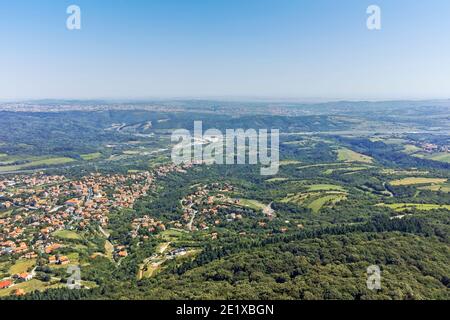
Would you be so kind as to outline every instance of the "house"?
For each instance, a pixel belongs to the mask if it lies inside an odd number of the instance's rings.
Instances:
[[[75,207],[79,205],[79,200],[77,199],[71,199],[67,201],[66,200],[65,205],[66,205],[70,207]]]
[[[24,296],[26,294],[24,290],[22,289],[16,289],[14,293],[15,296]]]
[[[66,265],[70,263],[70,261],[68,257],[66,256],[61,256],[60,258],[59,256],[58,264],[62,265]]]
[[[37,258],[37,254],[33,252],[32,252],[25,254],[24,258],[25,257],[27,259],[33,259]]]
[[[14,253],[18,254],[21,253],[26,252],[28,249],[28,247],[25,242],[24,244],[22,241],[19,246],[14,249]]]
[[[32,274],[26,273],[23,273],[16,275],[17,279],[21,280],[22,281],[29,281],[34,278],[33,277]]]
[[[50,245],[45,248],[45,253],[49,254],[58,249],[62,247],[60,246],[62,245],[55,243],[51,245]]]
[[[176,249],[170,252],[169,255],[173,257],[178,256],[183,256],[187,254],[187,250],[184,248],[180,248]]]
[[[123,250],[125,251],[121,251],[117,254],[121,257],[127,257],[128,255],[127,251]]]
[[[0,281],[0,289],[5,289],[11,287],[13,284],[14,283],[10,280],[6,280],[4,281]]]

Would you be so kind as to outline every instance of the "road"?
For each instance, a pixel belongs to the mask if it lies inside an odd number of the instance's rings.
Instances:
[[[274,218],[275,216],[275,212],[272,207],[271,208],[273,202],[272,202],[264,208],[263,211],[264,214],[271,218]]]
[[[193,213],[191,217],[190,221],[187,225],[188,230],[191,231],[192,231],[192,225],[196,216],[197,212],[198,211],[193,210]]]

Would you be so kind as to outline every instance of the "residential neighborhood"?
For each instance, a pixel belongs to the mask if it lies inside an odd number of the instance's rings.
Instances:
[[[172,172],[183,172],[191,165],[179,166],[168,164],[153,170],[126,174],[107,174],[93,173],[77,179],[72,179],[59,175],[48,175],[42,172],[31,175],[16,175],[0,179],[0,257],[9,257],[15,261],[33,261],[39,258],[44,259],[49,266],[65,266],[71,263],[70,258],[59,252],[68,246],[65,240],[73,238],[77,239],[79,233],[84,231],[101,232],[108,228],[110,211],[122,209],[132,209],[137,200],[147,195],[150,189],[155,188],[155,180]],[[139,229],[145,229],[150,233],[160,230],[165,230],[165,224],[147,215],[133,220],[131,236],[135,238],[139,236]],[[10,274],[5,278],[0,280],[0,289],[5,289],[13,286],[17,283],[33,280],[34,270],[17,274]],[[120,243],[114,243],[115,258],[119,259],[127,256],[127,246]],[[17,292],[18,296],[23,293]]]

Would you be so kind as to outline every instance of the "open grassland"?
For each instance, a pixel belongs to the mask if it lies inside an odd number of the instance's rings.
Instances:
[[[57,238],[68,240],[82,240],[82,236],[77,233],[73,231],[67,230],[58,230],[53,233],[53,236]]]
[[[18,260],[15,264],[10,267],[9,272],[12,275],[27,272],[35,266],[36,262],[36,260],[35,259],[31,259],[29,260]]]
[[[450,153],[439,153],[425,158],[430,159],[436,161],[448,163],[450,163]]]
[[[67,269],[69,265],[70,266],[79,266],[80,264],[79,252],[73,252],[66,255],[70,262],[68,265],[54,265],[56,264],[49,266],[53,269]]]
[[[386,169],[382,169],[381,172],[382,174],[389,175],[401,175],[405,176],[412,175],[425,175],[429,174],[429,171],[408,170],[402,170]]]
[[[338,167],[342,166],[342,163],[324,163],[320,164],[314,164],[301,166],[296,169],[309,169],[313,168],[328,167]]]
[[[383,142],[384,144],[391,145],[401,145],[407,143],[407,140],[399,138],[385,138],[376,137],[368,139],[372,142]]]
[[[388,207],[398,212],[401,212],[410,209],[414,209],[418,210],[425,211],[440,209],[450,210],[450,205],[446,205],[426,204],[402,203],[397,203],[395,204],[380,204],[376,206],[379,206]]]
[[[447,179],[435,178],[412,177],[408,178],[394,180],[389,183],[393,186],[405,186],[411,185],[432,184],[441,184],[447,181]]]
[[[418,158],[430,160],[447,163],[450,163],[450,153],[442,152],[440,153],[435,153],[431,154],[425,153],[417,153],[413,154],[413,156]]]
[[[188,232],[189,231],[177,229],[171,228],[173,229],[168,229],[162,232],[158,235],[158,237],[165,241],[170,242],[175,242],[180,240],[184,240],[191,237],[190,236]]]
[[[34,158],[28,162],[23,164],[13,165],[0,166],[0,172],[10,172],[32,168],[45,168],[45,167],[58,165],[67,164],[75,161],[74,159],[65,157],[58,157],[54,158]]]
[[[60,288],[64,287],[65,285],[61,283],[57,282],[50,282],[46,283],[36,279],[33,279],[29,281],[17,284],[7,289],[4,289],[0,290],[0,297],[6,297],[12,295],[16,290],[21,289],[25,291],[25,293],[31,293],[35,291],[44,291],[49,289]]]
[[[105,253],[106,257],[107,257],[111,260],[113,260],[113,257],[114,247],[110,241],[106,240],[104,245]]]
[[[238,199],[241,206],[244,206],[250,208],[254,210],[261,210],[268,206],[256,200],[242,199]]]
[[[0,212],[0,218],[5,218],[9,216],[13,211],[14,210],[7,210],[9,211]]]
[[[414,145],[412,145],[406,144],[408,145],[404,145],[404,147],[403,152],[409,154],[411,154],[421,151],[422,149]]]
[[[373,163],[373,159],[370,157],[356,152],[347,148],[341,148],[339,149],[338,150],[338,161],[349,162],[350,162]]]
[[[140,280],[144,278],[150,278],[154,276],[159,269],[160,271],[160,269],[162,262],[152,262],[154,263],[150,263],[144,264],[140,267],[137,278]]]
[[[291,194],[281,200],[281,202],[286,203],[290,203],[301,206],[302,205],[303,205],[310,195],[311,194],[305,193],[298,193],[294,194]]]
[[[124,153],[122,154],[129,155],[137,155],[141,153],[141,151],[135,150],[127,150],[122,152]]]
[[[94,160],[99,158],[103,155],[99,152],[95,153],[93,153],[80,155],[80,156],[83,160],[88,161]]]
[[[282,160],[284,161],[280,161],[280,166],[294,165],[301,164],[301,162],[296,160]]]
[[[300,206],[306,207],[311,209],[314,213],[318,213],[323,207],[336,204],[347,199],[347,194],[344,189],[338,186],[328,185],[314,185],[316,186],[311,186],[314,191],[307,192],[301,193],[291,194],[280,201],[286,203],[291,203]],[[329,190],[322,190],[327,189]]]
[[[428,186],[426,186],[418,188],[418,189],[423,190],[428,190],[438,192],[443,192],[450,193],[450,184],[448,183],[442,183],[444,184],[439,184]]]
[[[345,168],[329,169],[328,169],[322,172],[325,173],[323,174],[330,175],[337,172],[338,173],[348,174],[355,173],[361,171],[367,170],[371,168],[370,166],[358,166],[352,167],[350,166]]]
[[[316,185],[312,185],[308,186],[308,190],[309,192],[320,191],[340,191],[345,192],[346,190],[342,187],[337,185],[327,184],[314,184]]]
[[[311,202],[308,206],[313,212],[317,213],[326,205],[333,205],[339,202],[347,199],[347,196],[343,194],[334,194],[332,195],[327,195],[319,198]]]
[[[283,178],[280,177],[276,178],[272,178],[265,181],[271,183],[276,182],[283,182],[289,180],[288,178]]]

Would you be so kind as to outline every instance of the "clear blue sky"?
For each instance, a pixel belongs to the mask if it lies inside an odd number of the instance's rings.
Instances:
[[[73,98],[230,97],[258,97],[315,99],[393,99],[450,98],[450,0],[417,1],[413,0],[142,0],[0,0],[0,99]],[[66,8],[71,4],[80,5],[82,12],[82,31],[68,31],[66,27]],[[366,8],[371,4],[378,4],[382,10],[382,31],[369,31],[366,27]]]

